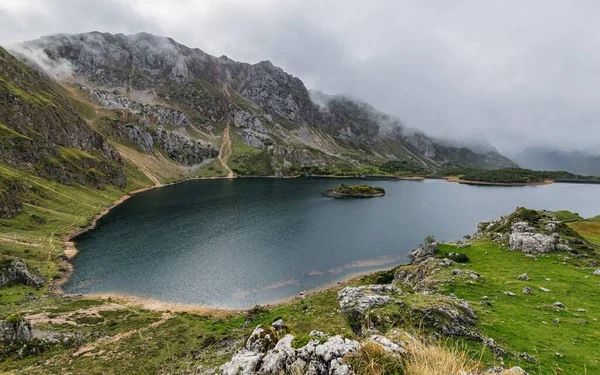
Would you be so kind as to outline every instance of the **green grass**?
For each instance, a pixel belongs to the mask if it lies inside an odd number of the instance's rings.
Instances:
[[[6,138],[4,137],[14,138],[18,138],[22,139],[31,140],[32,139],[20,133],[15,131],[7,126],[0,122],[0,138]]]
[[[569,226],[580,234],[585,238],[590,241],[600,246],[600,221],[580,221],[578,222],[574,222],[568,223]]]
[[[478,326],[483,334],[494,339],[497,343],[514,351],[525,352],[539,358],[543,374],[553,374],[557,366],[567,374],[583,373],[586,367],[588,374],[600,372],[600,358],[598,350],[600,346],[600,314],[596,304],[600,297],[599,278],[591,275],[592,270],[579,261],[571,260],[563,264],[565,254],[557,253],[535,258],[527,258],[524,253],[507,251],[498,244],[483,240],[468,248],[459,249],[470,257],[471,263],[455,266],[474,270],[484,278],[472,283],[459,279],[456,283],[448,283],[442,289],[447,293],[452,293],[471,302],[479,317]],[[538,365],[509,359],[509,363],[515,363],[536,374]],[[442,255],[457,251],[456,247],[449,245],[440,245]],[[531,277],[531,281],[519,281],[516,277],[525,272]],[[556,302],[561,302],[567,306],[567,310],[557,309],[551,305]],[[527,285],[533,289],[533,295],[522,294],[521,290]],[[481,304],[483,296],[488,296],[492,306]],[[516,296],[505,296],[504,291],[512,291]],[[542,292],[539,287],[549,288],[551,292]],[[557,351],[563,358],[556,356]],[[561,321],[554,324],[556,318]],[[581,308],[587,311],[578,312]]]
[[[562,210],[560,211],[554,211],[554,213],[559,221],[567,222],[572,221],[577,221],[584,220],[578,213],[574,213],[566,210]]]
[[[82,159],[97,159],[97,158],[82,150],[76,148],[70,147],[57,146],[57,149],[60,153],[62,157],[69,159],[81,160]]]

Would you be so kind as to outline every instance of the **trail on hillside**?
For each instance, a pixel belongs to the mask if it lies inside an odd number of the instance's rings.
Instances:
[[[74,357],[81,355],[86,356],[91,355],[91,351],[95,350],[97,348],[101,345],[104,345],[117,342],[134,334],[142,332],[154,327],[156,327],[164,323],[174,316],[168,312],[163,312],[160,320],[156,321],[145,327],[137,329],[116,334],[116,335],[104,338],[100,338],[95,342],[89,345],[81,347],[71,355]]]
[[[234,173],[227,164],[229,158],[232,154],[232,145],[229,134],[231,120],[228,118],[226,127],[224,131],[218,157],[219,160],[223,166],[228,172],[228,178],[234,178]],[[224,90],[228,99],[228,103],[231,108],[232,102],[231,97],[226,85],[224,86]],[[235,125],[235,115],[232,115],[233,119]]]
[[[139,170],[147,176],[154,184],[154,186],[158,186],[156,187],[163,186],[163,185],[155,176],[151,174],[149,170],[140,164],[138,164],[138,166]]]

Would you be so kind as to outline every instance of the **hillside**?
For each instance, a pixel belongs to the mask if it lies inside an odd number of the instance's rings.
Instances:
[[[218,58],[180,44],[170,39],[143,33],[133,35],[93,33],[49,36],[12,47],[16,54],[30,65],[44,71],[60,80],[71,89],[71,93],[109,111],[90,120],[99,131],[121,144],[132,145],[146,156],[157,150],[184,167],[210,174],[227,173],[227,168],[216,160],[216,152],[225,144],[230,151],[226,163],[237,175],[294,175],[309,172],[359,173],[366,168],[381,165],[389,160],[407,162],[407,170],[418,168],[430,171],[444,167],[459,166],[483,168],[511,167],[516,165],[492,149],[477,153],[465,147],[459,147],[436,141],[420,132],[409,129],[397,119],[376,110],[368,104],[341,96],[332,96],[317,92],[309,92],[300,79],[292,76],[267,61],[254,64],[240,63],[223,56]]]

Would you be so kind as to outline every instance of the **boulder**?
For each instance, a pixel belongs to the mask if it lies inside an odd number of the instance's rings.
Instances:
[[[528,281],[530,280],[530,277],[525,273],[520,275],[516,278],[519,280],[523,280]]]
[[[362,313],[372,308],[384,305],[393,301],[393,300],[388,294],[396,291],[396,288],[392,285],[369,285],[371,286],[347,287],[338,292],[338,299],[341,309],[345,311],[350,310],[356,310]]]
[[[533,290],[529,287],[524,287],[522,291],[523,294],[533,294]]]
[[[221,366],[220,371],[221,375],[236,375],[265,374],[276,375],[287,373],[321,375],[348,375],[353,373],[348,365],[343,363],[343,358],[350,353],[358,351],[361,345],[356,341],[344,338],[339,335],[333,336],[323,343],[315,339],[311,340],[303,347],[295,349],[291,345],[294,338],[291,334],[282,335],[287,329],[283,321],[276,321],[271,327],[257,326],[247,340],[246,345],[237,351],[230,361]],[[276,336],[283,335],[272,348],[267,345],[265,332],[275,331],[267,334]],[[315,331],[320,333],[324,337],[323,332]]]
[[[593,273],[593,275],[600,276],[600,268],[596,269]]]
[[[517,222],[512,225],[512,231],[509,238],[509,242],[511,250],[520,251],[527,253],[538,254],[550,252],[556,250],[556,243],[559,241],[557,237],[540,233],[537,233],[535,228],[525,222]]]

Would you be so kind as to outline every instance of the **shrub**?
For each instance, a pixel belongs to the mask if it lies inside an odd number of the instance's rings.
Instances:
[[[433,235],[429,235],[425,237],[424,242],[426,244],[430,244],[436,242],[436,240],[434,236]]]
[[[450,253],[448,256],[448,258],[458,263],[466,263],[470,262],[470,259],[467,254],[463,253]]]

